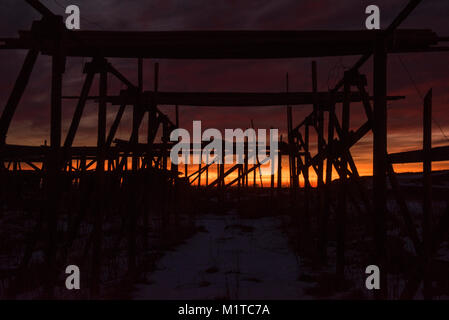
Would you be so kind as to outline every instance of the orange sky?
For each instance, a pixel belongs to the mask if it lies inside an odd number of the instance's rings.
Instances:
[[[263,166],[262,172],[256,169],[256,183],[259,187],[261,179],[264,187],[269,187],[271,183],[270,169],[269,166]],[[415,164],[398,164],[393,166],[396,173],[411,172],[422,172],[422,166],[419,162]],[[290,181],[289,176],[288,157],[283,155],[282,164],[282,183],[283,187],[289,186]],[[357,165],[360,176],[370,176],[372,173],[372,164],[368,163],[359,164],[359,162]],[[449,168],[449,161],[444,161],[442,162],[434,162],[431,169],[435,171],[440,170],[445,170]],[[217,169],[215,165],[209,167],[208,180],[209,183],[213,182],[217,177]],[[316,186],[316,176],[314,170],[310,168],[309,173],[309,178],[312,186]],[[225,177],[225,182],[228,183],[237,178],[237,170]],[[189,176],[198,170],[198,165],[188,165],[188,174]],[[177,168],[180,172],[180,177],[185,177],[184,163]],[[205,185],[206,181],[206,173],[203,173],[201,177],[201,185]],[[253,178],[254,172],[250,172],[249,185],[253,185]],[[334,169],[332,175],[333,179],[339,178]],[[276,170],[275,177],[275,186],[277,186],[278,175]],[[28,165],[23,164],[22,168],[27,170],[31,169]],[[300,180],[300,185],[304,186],[304,181],[301,175]],[[232,167],[232,165],[225,165],[225,171]],[[198,180],[197,178],[193,184],[194,185],[198,185]],[[131,166],[131,159],[129,159],[129,166]],[[95,169],[94,165],[89,169]],[[76,162],[74,162],[74,166],[76,166]],[[39,167],[41,165],[35,164]],[[324,167],[324,173],[325,171],[325,165]]]

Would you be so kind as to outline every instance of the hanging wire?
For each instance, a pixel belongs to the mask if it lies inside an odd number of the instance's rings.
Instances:
[[[406,72],[416,91],[422,101],[424,101],[424,97],[418,86],[415,81],[406,65],[399,54],[397,56],[402,66]],[[432,116],[432,121],[436,124],[444,138],[448,141],[449,141],[449,138],[445,133],[442,127],[438,121]]]
[[[397,55],[398,58],[402,66],[406,72],[409,78],[418,94],[421,99],[424,100],[424,96],[423,95],[413,78],[409,70],[402,59],[400,55]]]

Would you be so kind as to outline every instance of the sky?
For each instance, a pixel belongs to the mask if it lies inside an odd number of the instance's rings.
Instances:
[[[131,0],[126,1],[112,0],[42,0],[54,13],[64,15],[65,7],[74,3],[81,8],[81,30],[139,30],[143,31],[202,30],[363,30],[365,26],[365,8],[372,3],[380,6],[381,28],[385,28],[407,3],[407,0],[370,1],[290,0],[159,0],[155,1]],[[448,53],[414,53],[388,56],[388,95],[406,95],[404,100],[388,103],[388,153],[418,149],[422,143],[422,98],[431,87],[433,91],[433,146],[447,145],[449,133],[449,72]],[[288,72],[290,91],[311,91],[311,58],[249,61],[245,60],[212,60],[206,61],[174,60],[144,60],[144,89],[151,90],[153,86],[153,68],[155,61],[160,63],[159,91],[232,91],[277,92],[285,90],[285,79]],[[40,55],[26,91],[12,122],[7,139],[9,144],[40,145],[49,140],[50,90],[50,58]],[[191,129],[193,120],[202,120],[202,128],[248,128],[252,120],[257,128],[277,128],[286,136],[286,111],[284,106],[257,108],[208,108],[180,107],[180,127]],[[432,0],[421,3],[400,28],[431,29],[441,36],[449,36],[449,0]],[[33,20],[39,19],[40,15],[24,1],[12,0],[0,0],[0,37],[16,37],[18,30],[28,30]],[[26,51],[4,51],[0,52],[0,111],[4,106],[25,57]],[[327,91],[340,79],[345,69],[351,67],[358,57],[316,58],[318,69],[318,90]],[[87,105],[74,145],[95,145],[97,105],[93,101]],[[82,65],[87,59],[69,58],[64,78],[63,95],[78,95],[83,82]],[[372,135],[369,134],[351,149],[361,174],[370,175],[372,168]],[[135,82],[137,77],[135,60],[110,59],[114,66]],[[361,104],[352,104],[351,109],[351,129],[356,129],[366,120]],[[63,104],[63,138],[67,132],[76,102],[65,100]],[[131,113],[128,109],[119,128],[118,138],[129,138]],[[299,123],[311,110],[311,106],[294,107],[294,125]],[[372,94],[372,64],[371,59],[359,70],[368,76],[368,90]],[[122,86],[112,77],[107,91],[117,93]],[[419,165],[400,165],[398,171],[415,171],[420,169]],[[108,110],[108,126],[112,121],[117,107],[111,106]],[[160,108],[174,119],[173,107],[166,106]],[[434,163],[433,169],[449,168],[449,163]],[[95,84],[90,94],[95,94],[99,91]]]

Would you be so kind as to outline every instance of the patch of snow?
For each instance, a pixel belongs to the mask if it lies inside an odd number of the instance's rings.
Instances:
[[[199,220],[199,225],[203,225],[207,232],[200,232],[180,246],[174,252],[168,252],[157,264],[157,270],[149,277],[149,284],[137,284],[133,297],[137,299],[287,299],[312,298],[306,296],[302,290],[311,284],[297,281],[299,271],[298,260],[294,253],[289,249],[287,239],[280,229],[281,219],[277,217],[267,217],[255,219],[242,219],[235,215],[219,216],[208,215]]]

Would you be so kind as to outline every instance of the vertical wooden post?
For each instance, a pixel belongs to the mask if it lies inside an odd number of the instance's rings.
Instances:
[[[216,166],[217,172],[216,170],[217,175],[217,179],[221,178],[220,177],[220,165],[218,160],[217,159]],[[217,187],[219,187],[219,183],[218,182]]]
[[[131,175],[128,175],[128,181],[127,188],[129,205],[128,216],[128,228],[127,232],[128,240],[128,276],[131,282],[136,270],[136,256],[137,252],[136,245],[137,213],[137,206],[135,205],[137,186],[137,174],[139,163],[139,159],[135,153],[139,137],[139,116],[141,105],[137,104],[133,106],[133,123],[131,145],[133,150],[132,161],[132,171]]]
[[[292,189],[296,188],[296,165],[294,155],[292,154],[293,150],[292,151],[293,147],[292,124],[292,107],[288,105],[287,108],[287,121],[288,141],[289,159],[290,181],[290,188]],[[286,91],[288,94],[289,90],[289,76],[287,72],[286,77]]]
[[[132,130],[131,139],[130,143],[132,147],[132,169],[133,171],[137,171],[139,167],[139,158],[136,152],[138,143],[139,143],[139,130],[141,117],[142,107],[140,103],[136,103],[133,107],[132,126]]]
[[[120,106],[119,110],[118,110],[114,120],[111,126],[106,140],[106,144],[105,146],[106,148],[110,147],[114,138],[121,120],[125,110],[126,106],[125,102],[124,104],[123,102]]]
[[[52,298],[55,281],[58,271],[56,267],[57,235],[57,217],[59,208],[60,190],[59,182],[60,178],[60,160],[61,138],[62,90],[62,82],[65,65],[65,58],[62,52],[63,47],[60,39],[54,41],[54,51],[52,57],[52,76],[51,99],[51,107],[50,146],[50,151],[48,161],[47,184],[46,192],[47,212],[47,224],[48,228],[47,235],[46,260],[47,264],[47,277],[45,285],[45,294],[47,298]]]
[[[328,131],[328,143],[326,169],[326,184],[324,197],[323,216],[321,220],[320,232],[321,234],[319,242],[319,252],[322,262],[327,262],[327,226],[328,218],[330,214],[330,210],[332,182],[332,170],[333,160],[334,130],[334,121],[335,105],[332,101],[329,106]]]
[[[244,186],[247,188],[249,184],[249,180],[248,165],[248,159],[249,149],[248,151],[249,146],[248,141],[248,139],[245,135],[244,144],[245,159],[244,162]]]
[[[156,122],[156,117],[157,101],[153,101],[151,104],[151,111],[152,127],[156,127],[151,130],[154,130],[151,143],[151,148],[152,150],[152,145],[154,141],[154,139],[157,133],[157,129],[156,128],[158,125]],[[154,84],[153,82],[155,95],[157,98],[157,93],[159,89],[159,63],[155,63],[154,66]],[[166,134],[163,127],[163,137]],[[164,144],[164,153],[165,151],[166,146]],[[167,155],[163,154],[162,156],[164,157]]]
[[[220,174],[221,180],[220,187],[223,189],[225,181],[224,183],[225,178],[224,180],[225,163],[224,165],[225,159],[225,152],[226,154],[225,145],[226,147],[225,142],[226,141],[222,140],[222,154],[220,168]],[[223,192],[223,190],[222,190],[219,192]]]
[[[378,291],[378,298],[387,299],[387,276],[386,253],[386,232],[387,186],[386,182],[387,162],[387,102],[386,98],[387,94],[387,56],[385,40],[381,35],[377,40],[374,55],[374,83],[373,87],[374,93],[373,128],[373,195],[374,211],[375,215],[374,220],[374,235],[376,252],[375,263],[380,269],[381,275],[381,287]]]
[[[317,102],[317,96],[316,96],[318,88],[317,75],[317,68],[316,61],[312,61],[312,92],[315,94],[314,99],[314,104],[313,106],[315,118],[317,125],[317,142],[318,148],[317,153],[320,153],[323,149],[323,144],[324,140],[323,136],[324,134],[323,117],[323,113],[322,109]],[[323,161],[318,161],[317,183],[318,188],[323,185]]]
[[[198,187],[202,186],[201,185],[201,176],[202,162],[202,158],[201,154],[202,150],[201,151],[201,147],[200,145],[199,156],[198,173]]]
[[[26,56],[25,60],[18,77],[15,83],[12,91],[9,97],[6,105],[2,113],[0,120],[0,146],[5,144],[7,132],[12,119],[16,109],[24,92],[30,77],[38,55],[39,51],[35,49],[31,49]]]
[[[138,88],[137,95],[138,100],[133,107],[132,128],[132,132],[130,142],[133,150],[132,161],[132,172],[128,184],[128,201],[129,199],[128,223],[128,275],[131,281],[135,274],[136,268],[136,257],[137,253],[136,242],[137,220],[138,216],[138,208],[136,205],[137,193],[139,189],[138,185],[139,181],[138,182],[137,172],[139,169],[140,158],[136,153],[139,140],[139,129],[142,118],[143,108],[140,99],[141,93],[140,88]],[[141,59],[138,59],[138,69],[139,87],[141,87],[143,62]]]
[[[100,292],[101,269],[102,257],[102,240],[103,236],[102,225],[105,206],[104,191],[104,177],[105,155],[106,131],[106,115],[107,117],[106,103],[105,99],[107,95],[107,79],[106,60],[102,59],[103,60],[96,62],[101,64],[99,67],[101,68],[100,75],[99,92],[100,102],[99,100],[98,113],[97,156],[97,165],[96,169],[97,177],[97,211],[95,215],[93,232],[92,275],[93,278],[91,292],[96,297]]]
[[[77,129],[78,129],[81,118],[84,111],[85,106],[94,77],[97,70],[98,59],[94,58],[93,57],[92,62],[85,64],[84,71],[86,74],[85,80],[81,92],[80,97],[77,104],[71,123],[64,143],[64,147],[67,148],[71,147],[74,140]]]
[[[157,101],[150,101],[150,108],[148,114],[148,132],[147,136],[148,152],[148,166],[151,170],[152,165],[153,153],[153,145],[155,137],[156,136],[159,124],[158,122],[156,109],[157,107]],[[155,62],[154,69],[154,92],[157,96],[158,87],[159,69],[159,64]],[[143,93],[143,87],[142,90]]]
[[[141,112],[143,113],[142,94],[143,96],[143,60],[142,58],[138,58],[138,90],[137,95],[138,103],[140,106]],[[149,160],[146,165],[149,167],[151,164],[151,159],[146,159]],[[142,158],[142,167],[146,166],[145,165]],[[150,121],[147,126],[150,127]],[[137,143],[136,146],[134,147],[137,147]]]
[[[272,198],[274,194],[275,184],[275,175],[274,166],[277,165],[277,161],[276,164],[275,164],[273,160],[270,161],[271,178],[270,191],[271,196]],[[270,153],[273,146],[270,140]],[[274,151],[277,152],[278,152],[278,150]]]
[[[432,90],[429,90],[424,100],[423,127],[423,184],[424,188],[423,209],[424,216],[423,217],[423,237],[425,269],[424,282],[424,299],[432,299],[432,283],[430,277],[431,264],[432,238],[432,180],[431,176],[432,168]]]
[[[256,175],[257,169],[253,170],[253,187],[256,188],[257,186],[256,179]],[[255,168],[256,164],[256,163],[254,163],[253,165]]]
[[[170,159],[170,165],[172,173],[175,174],[176,178],[174,180],[176,190],[175,191],[176,196],[178,193],[177,189],[178,173],[178,165],[173,163],[172,162]],[[175,124],[176,128],[179,128],[179,109],[177,104],[175,107]]]
[[[283,140],[283,138],[281,134],[279,144],[278,161],[278,177],[277,185],[278,189],[281,189],[282,187],[282,152],[281,147]]]
[[[154,92],[158,92],[159,86],[159,64],[157,61],[154,66]]]
[[[337,254],[336,273],[341,285],[344,280],[345,258],[345,232],[347,200],[347,194],[348,190],[347,185],[347,162],[345,154],[341,154],[341,164],[342,173],[340,177],[337,218]],[[350,75],[347,71],[344,76],[344,97],[342,111],[342,132],[341,141],[344,146],[347,142],[349,130],[350,112],[350,98],[351,82]]]
[[[205,184],[206,188],[208,186],[209,178],[209,166],[210,168],[209,161],[209,150],[206,154],[206,180]]]
[[[83,172],[86,170],[86,159],[85,155],[82,155],[80,161],[80,171]]]
[[[317,66],[316,61],[312,61],[311,65],[312,73],[312,92],[315,94],[314,101],[315,99],[313,108],[317,134],[317,154],[322,153],[324,148],[324,119],[322,107],[318,104],[316,95],[318,91]],[[319,160],[317,164],[317,190],[318,212],[318,216],[321,220],[323,216],[323,210],[324,192],[323,188],[324,184],[323,176],[324,170],[324,164],[323,160]]]
[[[318,205],[318,219],[320,222],[322,228],[327,218],[328,213],[329,215],[329,205],[325,203],[327,197],[326,194],[327,190],[324,184],[324,157],[323,160],[319,160],[317,164],[317,183]],[[325,146],[324,133],[324,120],[323,107],[316,102],[315,101],[314,108],[317,131],[317,154],[323,154]],[[312,90],[316,95],[318,91],[317,66],[316,61],[312,61]],[[322,254],[325,249],[319,248]],[[323,228],[321,232],[324,232]]]
[[[142,92],[143,90],[143,60],[142,58],[138,58],[138,88],[139,92]]]
[[[59,151],[61,144],[61,123],[62,105],[61,101],[62,93],[62,85],[63,65],[62,67],[64,56],[63,58],[61,54],[55,53],[52,58],[52,88],[51,111],[51,121],[50,144],[50,148],[54,151]]]
[[[106,119],[107,113],[106,106],[106,102],[105,100],[107,96],[107,74],[106,67],[104,64],[102,72],[101,70],[100,77],[99,95],[100,97],[98,113],[98,128],[97,145],[99,150],[103,151],[98,161],[97,168],[99,172],[104,171],[104,166],[100,166],[100,162],[104,162],[104,149],[106,141]],[[107,63],[105,60],[101,63],[105,64]]]
[[[164,174],[168,172],[168,160],[169,154],[168,150],[169,132],[169,128],[168,117],[164,115],[162,121],[163,119],[163,127],[162,140],[163,144],[162,151],[162,167]],[[162,187],[163,187],[163,196],[162,200],[163,202],[162,219],[163,227],[167,226],[170,220],[170,211],[166,209],[170,205],[169,196],[169,185],[165,182]]]
[[[138,73],[138,87],[137,98],[139,106],[139,109],[143,109],[142,107],[141,101],[143,90],[143,60],[142,58],[138,58],[138,69],[137,67]],[[138,137],[137,140],[135,143],[137,144],[138,142]],[[142,112],[144,111],[139,111]],[[138,131],[137,134],[138,136]]]
[[[168,121],[167,117],[165,116],[164,115],[163,124],[163,136],[162,134],[163,149],[162,158],[163,170],[166,171],[168,167],[168,156],[169,158],[168,146],[167,144],[169,140]]]
[[[142,100],[143,88],[143,59],[139,57],[138,60],[138,69],[137,67],[138,75],[138,87],[137,98],[139,102],[138,103],[143,107],[141,100]],[[145,164],[143,157],[142,159],[142,167],[145,167],[145,165],[149,166],[149,162],[151,163],[149,160],[148,158],[146,162]],[[148,126],[149,127],[150,127],[149,123]],[[143,109],[142,112],[144,112]]]
[[[240,192],[242,180],[242,167],[239,165],[237,168],[237,175],[238,175],[237,179],[239,194],[240,196]]]
[[[304,143],[304,148],[305,154],[303,174],[304,176],[304,215],[305,231],[308,232],[309,230],[310,215],[309,208],[310,194],[309,171],[309,165],[310,161],[309,154],[310,156],[309,149],[310,151],[309,144],[309,123],[307,120],[305,124]]]

